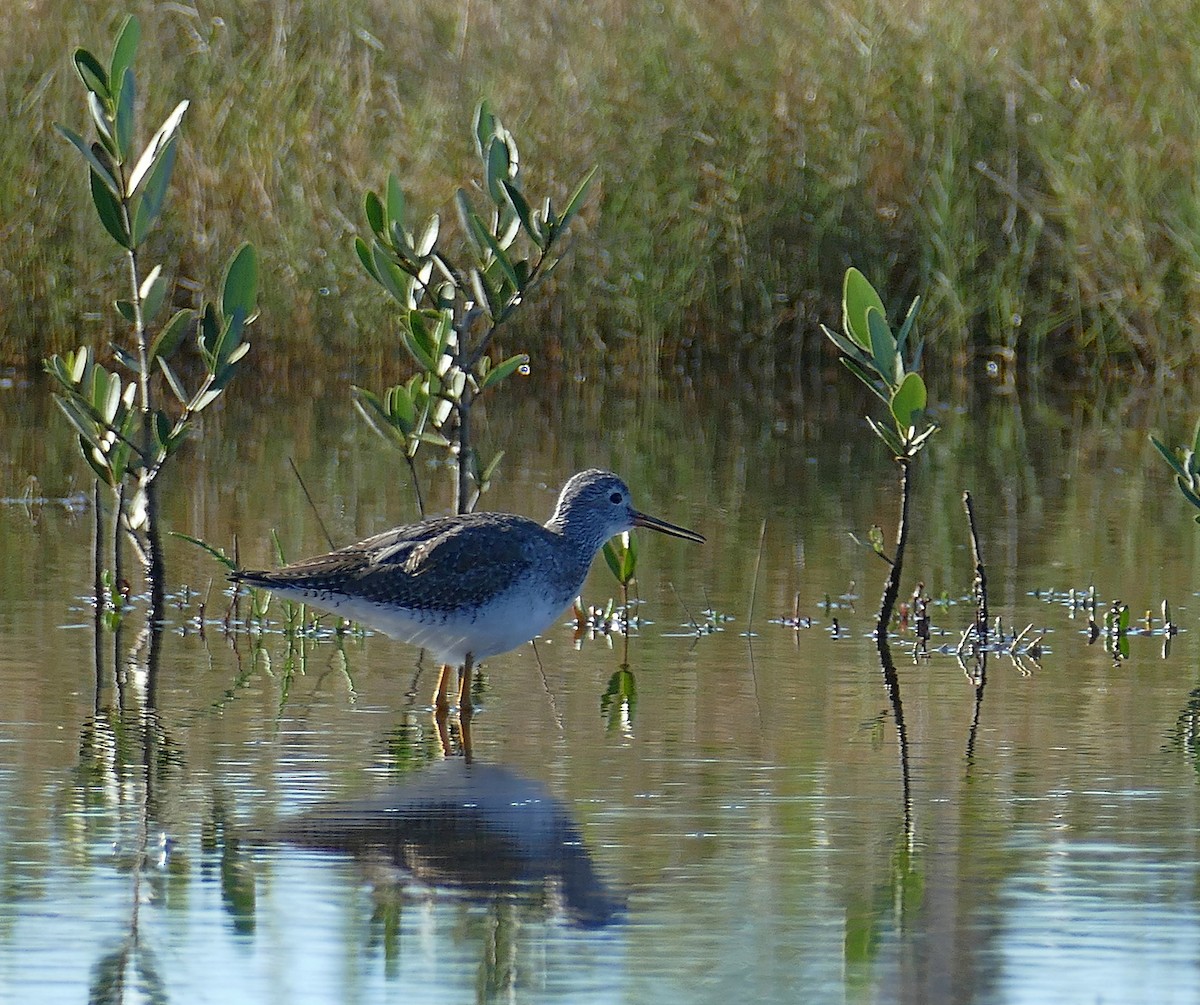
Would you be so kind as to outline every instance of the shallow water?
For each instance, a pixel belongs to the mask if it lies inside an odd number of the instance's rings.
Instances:
[[[484,666],[472,734],[476,773],[443,758],[428,710],[435,670],[413,650],[373,633],[284,632],[278,604],[266,629],[224,631],[228,597],[218,565],[182,541],[171,542],[172,609],[155,650],[137,615],[95,639],[89,602],[91,512],[57,503],[87,487],[63,421],[33,391],[5,390],[0,417],[11,446],[0,471],[0,761],[0,1001],[105,1001],[1036,1002],[1194,1001],[1200,981],[1200,837],[1195,527],[1140,430],[997,400],[942,419],[945,427],[917,468],[915,528],[903,593],[921,579],[935,602],[933,655],[914,661],[911,630],[893,639],[906,746],[869,631],[886,567],[847,536],[894,522],[895,478],[889,462],[826,400],[761,422],[727,402],[670,401],[567,388],[552,407],[526,386],[484,424],[489,447],[510,447],[486,506],[544,516],[569,473],[596,464],[621,471],[643,509],[707,534],[707,546],[641,535],[639,628],[629,637],[575,638],[571,623]],[[271,527],[290,558],[325,547],[286,459],[294,457],[339,543],[414,517],[404,471],[331,394],[218,413],[166,494],[169,526],[230,548],[235,532],[246,564],[272,563]],[[981,688],[949,653],[969,619],[970,557],[959,495],[974,493],[995,616],[1044,639],[1039,659],[991,654]],[[1130,637],[1128,659],[1088,642],[1080,598],[1089,587],[1141,614],[1168,599],[1181,628],[1164,659],[1161,623]],[[306,846],[296,821],[338,800],[343,834],[370,825],[374,850],[357,855]],[[583,598],[601,606],[616,590],[600,562]],[[451,791],[476,813],[469,819],[430,795]],[[785,626],[798,609],[810,627]]]

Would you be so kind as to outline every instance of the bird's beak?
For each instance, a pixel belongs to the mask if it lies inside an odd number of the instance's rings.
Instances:
[[[633,514],[633,523],[635,527],[643,527],[655,530],[668,535],[699,543],[704,543],[705,539],[702,535],[693,531],[636,511]]]

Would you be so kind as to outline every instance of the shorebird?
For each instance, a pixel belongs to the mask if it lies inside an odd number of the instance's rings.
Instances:
[[[230,576],[236,582],[267,589],[280,596],[308,603],[375,627],[394,638],[428,649],[442,665],[433,706],[443,716],[448,708],[447,688],[452,670],[460,667],[459,713],[471,714],[469,683],[473,663],[511,650],[539,635],[564,614],[578,594],[595,556],[610,538],[640,526],[702,544],[703,535],[635,510],[626,484],[614,473],[592,469],[575,474],[563,487],[551,518],[543,525],[517,514],[486,512],[434,518],[394,528],[347,547],[272,570],[238,570]]]

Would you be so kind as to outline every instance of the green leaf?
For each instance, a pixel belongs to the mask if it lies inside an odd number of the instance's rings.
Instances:
[[[1181,492],[1188,501],[1195,507],[1200,508],[1200,496],[1192,488],[1188,480],[1180,477],[1176,481]]]
[[[520,281],[509,256],[495,236],[483,228],[482,221],[479,221],[480,231],[482,237],[494,257],[495,262],[499,267],[511,285],[514,293],[520,294],[521,290]]]
[[[496,134],[496,119],[491,110],[489,102],[485,99],[477,106],[474,118],[473,129],[476,145],[477,154],[483,161],[491,140]]]
[[[537,247],[544,250],[545,246],[545,238],[540,226],[534,218],[529,205],[524,196],[516,186],[505,180],[503,186],[510,203],[521,225]]]
[[[821,323],[821,329],[834,344],[842,356],[853,360],[862,368],[873,367],[873,360],[857,343],[844,335],[831,329]]]
[[[385,396],[386,406],[386,413],[389,419],[403,431],[407,433],[415,429],[417,417],[416,406],[410,389],[404,385],[395,385],[388,389]]]
[[[174,145],[182,119],[189,106],[189,101],[183,99],[173,110],[161,125],[143,151],[130,175],[129,190],[131,194],[135,193],[143,181],[169,151],[174,157]],[[166,173],[169,181],[170,167]]]
[[[1150,440],[1180,479],[1187,479],[1188,474],[1176,453],[1151,434]]]
[[[110,61],[108,80],[117,82],[122,88],[126,72],[133,64],[140,39],[140,25],[136,17],[130,15],[123,22],[116,39]]]
[[[505,193],[501,183],[509,178],[509,152],[507,146],[500,137],[493,137],[486,148],[487,152],[485,160],[485,179],[487,190],[493,202],[499,205],[505,203]]]
[[[108,74],[100,63],[90,51],[78,47],[73,54],[73,60],[77,73],[88,90],[95,93],[106,102],[111,101],[111,97]]]
[[[167,200],[167,189],[170,185],[170,176],[175,168],[175,141],[173,138],[163,149],[152,165],[136,210],[133,213],[133,243],[142,243],[162,213],[162,206]]]
[[[156,410],[154,414],[153,430],[158,451],[164,455],[169,455],[180,441],[178,437],[172,438],[172,423],[168,415],[163,410]]]
[[[170,389],[180,403],[186,405],[189,396],[181,381],[169,365],[165,356],[160,355],[155,357]]]
[[[403,333],[404,343],[410,354],[419,366],[423,369],[430,372],[437,372],[437,360],[432,357],[427,348],[415,337],[411,330],[406,329]]]
[[[897,363],[895,340],[882,313],[873,306],[867,308],[865,315],[871,343],[873,365],[886,385],[892,388],[896,387],[901,377],[896,375]]]
[[[555,230],[560,232],[566,228],[581,207],[597,171],[597,167],[593,166],[583,178],[570,198],[566,207],[556,224]]]
[[[125,321],[131,324],[136,324],[136,310],[134,305],[130,300],[118,298],[114,302],[114,306],[117,311]]]
[[[500,383],[522,367],[529,365],[529,356],[525,354],[518,354],[507,359],[488,370],[480,383],[480,392]]]
[[[494,474],[505,454],[505,451],[499,451],[486,466],[482,471],[480,475],[481,484],[486,484],[491,481]]]
[[[54,128],[77,149],[88,163],[92,172],[97,175],[114,197],[119,197],[119,188],[109,165],[104,164],[96,155],[89,144],[77,133],[67,127],[57,123]]]
[[[404,194],[399,182],[394,174],[389,174],[386,192],[386,226],[389,230],[393,227],[405,228],[406,210]]]
[[[871,338],[867,320],[867,310],[871,307],[875,307],[886,321],[886,312],[882,301],[872,285],[858,269],[852,267],[845,272],[843,292],[843,326],[845,333],[864,349],[870,351],[872,347]]]
[[[356,254],[365,271],[377,282],[382,283],[378,272],[375,266],[373,256],[370,248],[364,240],[357,235],[354,240],[354,246]]]
[[[893,429],[868,416],[867,420],[871,427],[897,459],[906,455],[905,447]]]
[[[149,325],[162,307],[167,289],[167,281],[161,270],[161,265],[155,265],[143,282],[139,291],[142,302],[142,312],[144,323]]]
[[[410,298],[409,294],[411,279],[391,258],[387,250],[377,245],[373,251],[373,260],[376,271],[376,278],[388,293],[401,304],[407,306]]]
[[[914,426],[925,410],[927,403],[927,391],[921,376],[916,373],[908,373],[892,396],[890,404],[891,412],[900,430],[905,433]]]
[[[486,249],[486,241],[482,235],[484,229],[470,202],[468,195],[464,189],[458,188],[455,197],[455,203],[462,229],[471,241],[480,260],[485,257]]]
[[[903,359],[907,347],[907,343],[914,326],[916,315],[922,299],[918,296],[912,302],[899,331],[896,336],[896,353]],[[914,360],[914,369],[916,362]]]
[[[364,212],[370,229],[376,235],[382,237],[386,231],[386,226],[383,205],[374,191],[367,191],[364,197]]]
[[[413,248],[418,259],[425,259],[432,251],[440,232],[440,219],[437,214],[433,214],[420,238]]]
[[[159,334],[150,347],[149,354],[151,360],[157,358],[166,359],[172,356],[182,341],[189,325],[193,322],[196,312],[188,307],[177,311],[163,327]]]
[[[253,244],[245,243],[233,255],[226,269],[222,293],[222,312],[228,320],[240,316],[243,321],[252,317],[256,306],[259,278],[258,260]]]
[[[841,362],[868,387],[886,405],[890,405],[890,396],[888,391],[881,385],[879,380],[872,371],[860,365],[850,358],[843,355]]]
[[[107,107],[103,99],[93,91],[89,91],[87,97],[89,109],[96,129],[102,144],[110,156],[118,155],[117,145],[112,130]]]
[[[116,97],[116,106],[113,121],[113,138],[116,144],[118,159],[123,163],[128,160],[132,152],[132,148],[136,117],[135,102],[135,83],[132,69],[126,68],[120,80],[120,89]]]
[[[89,172],[90,185],[93,202],[100,220],[105,229],[122,247],[129,249],[133,247],[121,207],[116,197],[94,169]]]

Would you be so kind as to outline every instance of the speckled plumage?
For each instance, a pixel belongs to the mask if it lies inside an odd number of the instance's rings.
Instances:
[[[628,487],[613,473],[590,469],[571,477],[561,492],[553,515],[544,526],[522,516],[504,513],[481,513],[436,518],[392,529],[345,548],[273,570],[235,572],[233,579],[333,611],[380,629],[398,639],[430,649],[443,664],[457,666],[505,652],[540,634],[564,613],[579,592],[594,557],[609,538],[640,525],[701,542],[701,535],[641,514],[630,505]]]

